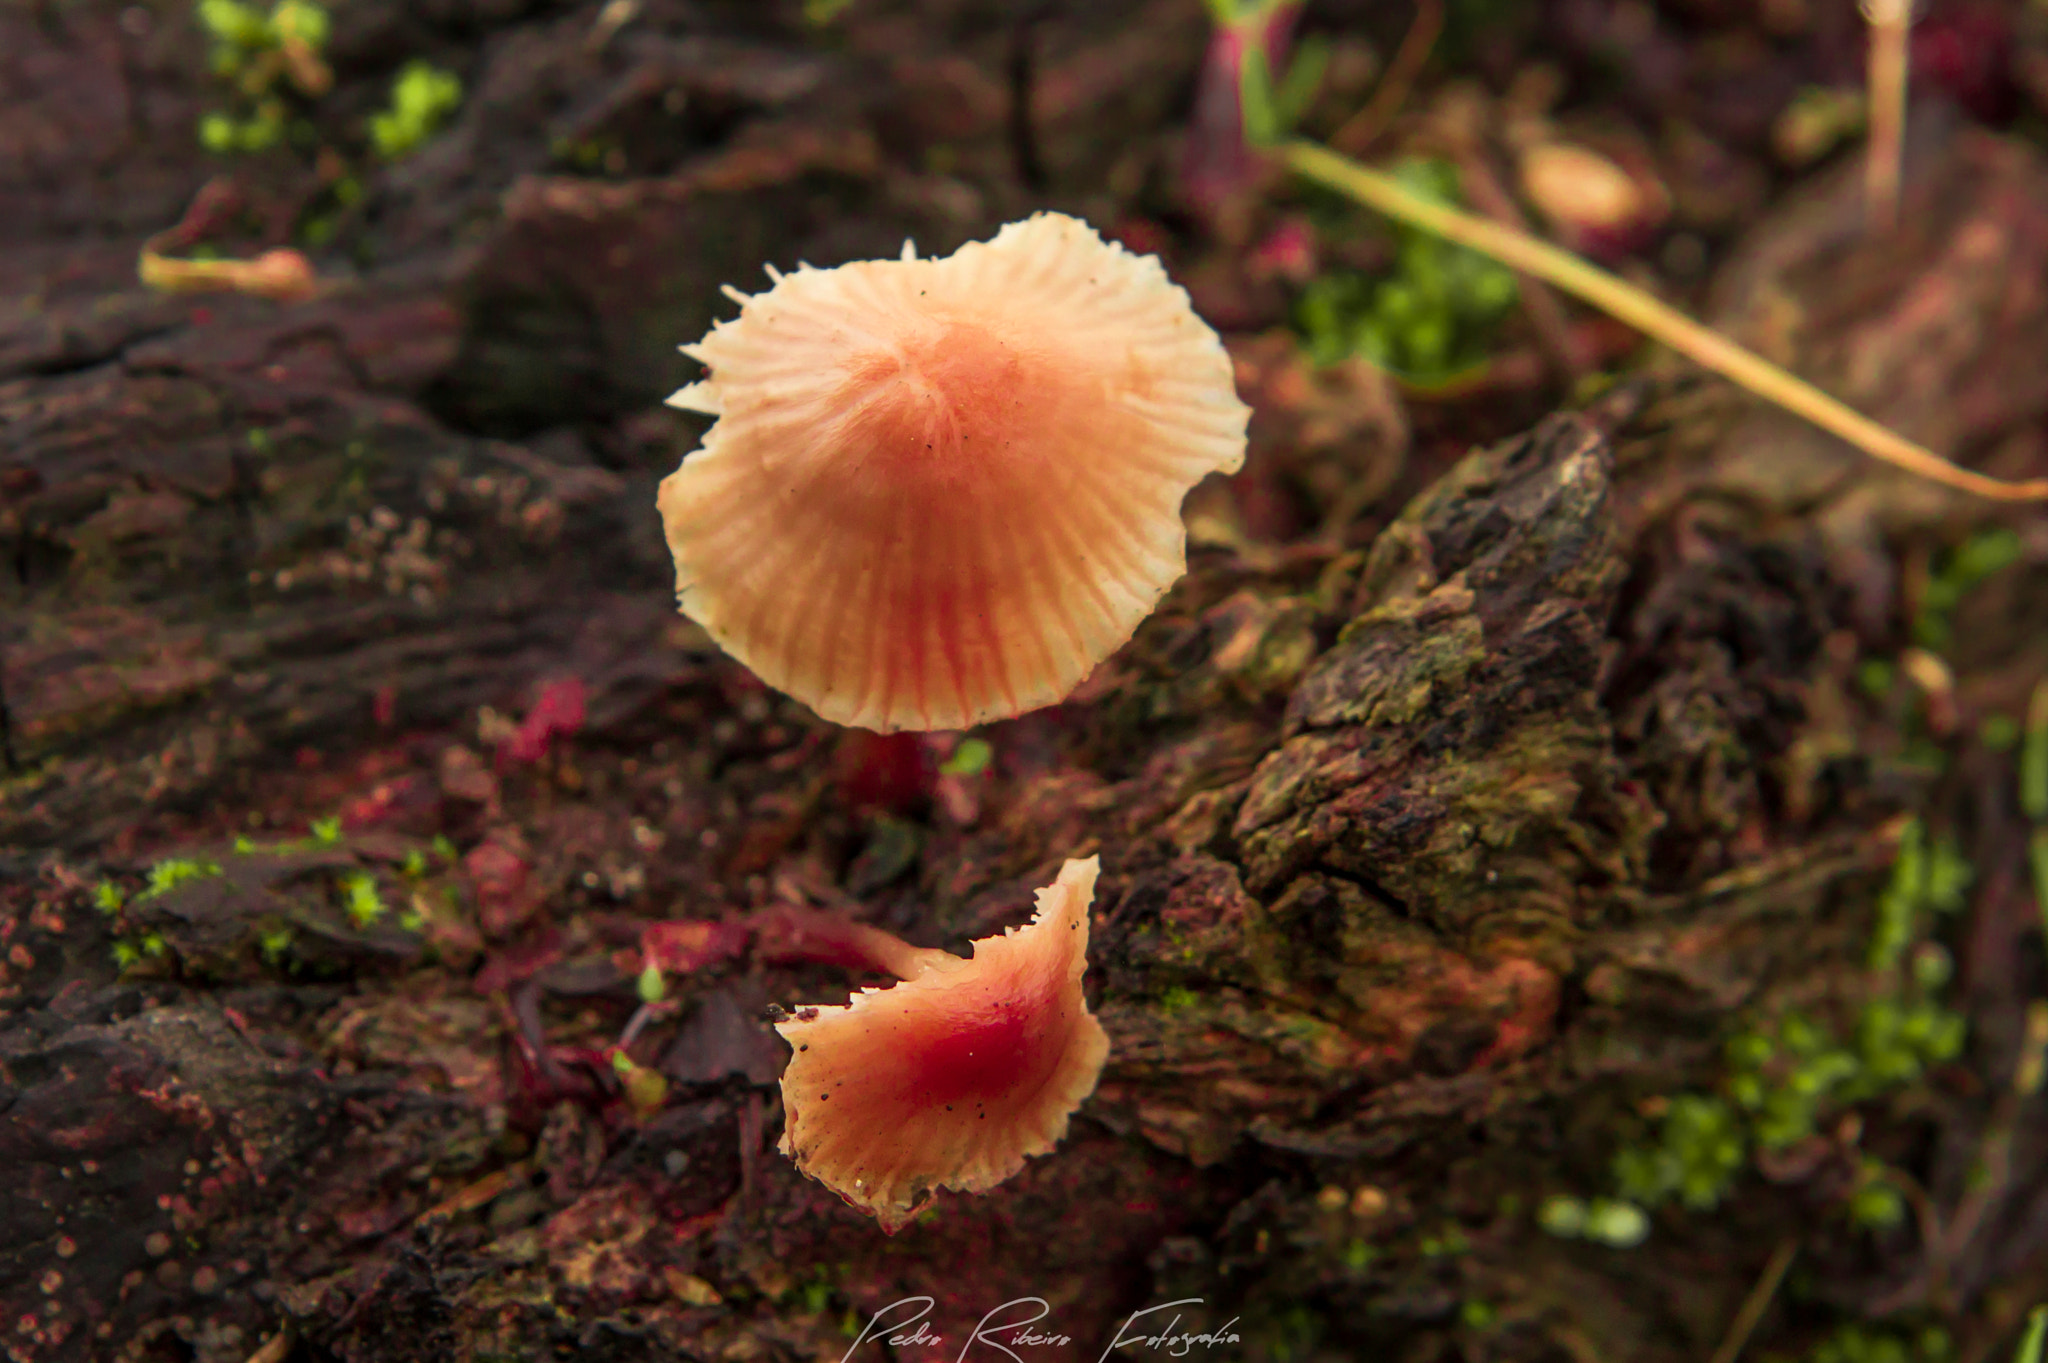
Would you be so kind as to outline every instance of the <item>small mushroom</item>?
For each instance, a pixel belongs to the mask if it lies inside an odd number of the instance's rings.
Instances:
[[[743,308],[685,351],[710,370],[669,402],[717,417],[702,443],[661,486],[658,503],[677,570],[680,609],[761,678],[837,723],[882,731],[961,728],[1060,702],[1131,633],[1186,567],[1181,498],[1203,476],[1242,464],[1248,416],[1222,345],[1154,257],[1133,255],[1073,217],[1043,212],[944,258],[862,261],[824,270],[803,266],[758,296],[727,290]]]
[[[1098,859],[1068,860],[1054,884],[1037,892],[1037,911],[1029,925],[974,942],[972,959],[906,947],[889,962],[903,983],[859,991],[846,1006],[804,1007],[776,1026],[795,1051],[781,1081],[787,1123],[780,1147],[802,1169],[893,1234],[919,1213],[939,1188],[982,1194],[1018,1172],[1027,1157],[1049,1153],[1065,1135],[1069,1116],[1094,1089],[1108,1053],[1108,1036],[1087,1008],[1081,987]]]

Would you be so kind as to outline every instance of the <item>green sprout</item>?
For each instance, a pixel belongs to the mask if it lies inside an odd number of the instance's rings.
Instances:
[[[651,1116],[660,1109],[668,1093],[668,1081],[658,1070],[637,1064],[622,1050],[614,1049],[610,1058],[614,1072],[619,1077],[628,1106],[642,1118]]]
[[[2048,932],[2048,679],[2037,683],[2030,697],[2024,729],[2020,733],[2020,801],[2023,812],[2034,825],[2028,841],[2028,859],[2037,908],[2043,922],[2044,932]]]
[[[978,775],[987,770],[993,759],[993,748],[983,739],[969,738],[962,741],[940,767],[940,772],[945,775],[961,777],[970,777]]]
[[[2001,527],[1976,534],[1952,551],[1926,584],[1913,625],[1914,641],[1922,647],[1939,653],[1953,643],[1952,614],[1964,596],[1982,582],[2019,559],[2024,549],[2018,534],[2010,529]]]
[[[102,880],[95,885],[93,893],[95,906],[101,913],[112,914],[119,911],[125,903],[125,893],[120,886],[111,881]]]
[[[345,910],[352,923],[359,929],[368,927],[380,919],[387,909],[374,876],[366,872],[353,872],[341,878]]]
[[[1378,278],[1357,271],[1332,271],[1311,282],[1296,305],[1296,323],[1313,364],[1331,365],[1357,355],[1423,385],[1440,384],[1483,361],[1494,330],[1519,299],[1512,273],[1474,252],[1411,229],[1400,228],[1392,273]],[[1395,178],[1408,190],[1436,202],[1456,202],[1456,171],[1444,162],[1408,161],[1395,170]]]
[[[1957,911],[1965,901],[1973,870],[1949,836],[1929,838],[1917,820],[1904,830],[1891,878],[1879,897],[1868,961],[1881,991],[1863,1001],[1848,1025],[1831,1025],[1794,1010],[1755,1024],[1728,1040],[1719,1092],[1682,1094],[1670,1098],[1654,1140],[1618,1151],[1613,1171],[1623,1197],[1650,1207],[1675,1199],[1698,1211],[1716,1207],[1756,1152],[1784,1149],[1811,1138],[1833,1114],[1918,1082],[1930,1068],[1959,1056],[1967,1040],[1967,1021],[1935,997],[1953,975],[1953,961],[1939,943],[1918,939],[1933,916]],[[1871,1165],[1851,1197],[1850,1214],[1857,1224],[1881,1230],[1898,1209],[1898,1189],[1882,1165]],[[1547,1204],[1539,1220],[1554,1234],[1575,1234],[1572,1206]]]
[[[1952,1343],[1944,1330],[1932,1326],[1913,1334],[1850,1323],[1842,1327],[1817,1347],[1809,1357],[1809,1363],[1946,1363],[1953,1355]]]
[[[1642,1243],[1648,1236],[1651,1227],[1648,1215],[1635,1203],[1620,1199],[1596,1198],[1589,1203],[1570,1196],[1551,1196],[1542,1204],[1537,1213],[1538,1224],[1548,1233],[1562,1239],[1584,1239],[1613,1248],[1631,1248]]]
[[[658,963],[650,960],[645,965],[636,982],[638,996],[643,1003],[650,1004],[661,1002],[666,994],[665,982],[662,970]]]
[[[233,82],[245,116],[217,109],[202,116],[198,126],[199,141],[207,151],[220,155],[264,152],[283,141],[289,129],[285,82],[305,97],[319,97],[331,85],[332,75],[318,55],[329,37],[330,21],[326,9],[308,0],[279,0],[267,14],[240,0],[199,0],[198,18],[212,40],[211,68],[216,76]]]
[[[2020,799],[2023,812],[2036,824],[2048,823],[2048,680],[2037,684],[2031,696],[2021,750],[2020,767]]]
[[[2035,1306],[2029,1314],[2026,1330],[2021,1343],[2015,1354],[2014,1363],[2041,1363],[2044,1342],[2048,1342],[2048,1306]]]
[[[309,831],[312,842],[317,846],[330,847],[338,845],[341,840],[341,821],[337,816],[312,820],[309,825]]]
[[[463,100],[462,82],[456,75],[419,60],[407,64],[393,82],[390,108],[371,117],[369,129],[372,145],[379,155],[390,161],[407,155],[428,139]]]
[[[1847,1211],[1852,1222],[1862,1228],[1874,1231],[1890,1230],[1902,1224],[1907,1216],[1905,1198],[1891,1172],[1881,1161],[1867,1157],[1861,1164],[1858,1184],[1849,1201]]]
[[[282,964],[286,957],[295,936],[293,929],[286,925],[280,925],[265,930],[259,935],[258,946],[264,961],[274,968]]]
[[[152,865],[147,872],[147,884],[137,901],[154,898],[191,882],[219,876],[223,873],[218,864],[206,859],[173,857]]]
[[[1654,1206],[1676,1197],[1693,1210],[1707,1210],[1717,1205],[1747,1161],[1747,1147],[1737,1114],[1727,1101],[1707,1095],[1681,1094],[1670,1100],[1656,1144],[1624,1149],[1616,1158],[1615,1175],[1623,1196],[1635,1203]]]
[[[1891,879],[1878,899],[1868,958],[1872,970],[1892,970],[1919,929],[1922,911],[1945,915],[1963,908],[1974,873],[1952,836],[1946,833],[1930,841],[1922,823],[1914,818],[1903,830]]]
[[[1464,1301],[1459,1311],[1460,1321],[1466,1328],[1480,1332],[1491,1330],[1498,1322],[1498,1312],[1491,1304],[1481,1299],[1473,1298]]]

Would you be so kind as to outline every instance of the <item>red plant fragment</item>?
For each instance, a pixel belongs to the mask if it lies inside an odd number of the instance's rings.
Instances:
[[[514,733],[501,744],[498,751],[499,767],[508,762],[530,764],[545,758],[555,738],[573,736],[586,722],[586,689],[579,679],[570,678],[551,683],[544,687],[531,709]]]

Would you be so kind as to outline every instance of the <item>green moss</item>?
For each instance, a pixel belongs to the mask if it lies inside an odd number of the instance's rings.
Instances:
[[[1747,1161],[1748,1150],[1744,1132],[1733,1108],[1721,1098],[1700,1094],[1681,1094],[1671,1099],[1655,1143],[1626,1149],[1617,1154],[1614,1170],[1617,1184],[1625,1198],[1654,1207],[1674,1198],[1699,1211],[1716,1207]]]
[[[1518,290],[1512,273],[1484,257],[1424,233],[1398,228],[1394,269],[1377,277],[1354,271],[1332,271],[1311,282],[1297,303],[1295,321],[1313,363],[1328,365],[1357,355],[1424,384],[1440,383],[1483,361],[1499,323],[1517,303]],[[1396,168],[1395,175],[1409,190],[1439,202],[1457,202],[1457,173],[1447,163],[1411,160]]]
[[[1849,1201],[1847,1209],[1851,1221],[1859,1227],[1875,1231],[1890,1230],[1902,1224],[1906,1217],[1907,1209],[1904,1196],[1891,1170],[1880,1160],[1866,1158],[1860,1166],[1858,1184]]]
[[[236,109],[210,111],[202,116],[196,129],[202,148],[215,155],[254,154],[283,144],[294,127],[284,79],[290,68],[289,51],[318,53],[326,44],[331,26],[327,10],[309,0],[280,0],[266,13],[240,0],[200,0],[196,14],[213,42],[208,65],[217,77],[233,83]]]
[[[2043,1354],[2044,1342],[2048,1342],[2048,1306],[2036,1306],[2029,1315],[2026,1331],[2014,1357],[2014,1363],[2040,1363]]]
[[[154,898],[186,884],[199,880],[220,876],[222,872],[218,864],[208,859],[174,857],[158,862],[149,868],[146,887],[137,898],[138,902]]]
[[[1867,955],[1878,990],[1857,1007],[1845,1026],[1796,1010],[1759,1020],[1727,1041],[1718,1091],[1671,1096],[1653,1140],[1618,1151],[1613,1172],[1623,1196],[1652,1207],[1673,1199],[1702,1212],[1718,1205],[1757,1152],[1783,1149],[1811,1138],[1840,1111],[1919,1082],[1929,1068],[1959,1056],[1967,1038],[1966,1020],[1935,997],[1954,973],[1946,950],[1920,938],[1936,917],[1962,907],[1973,871],[1949,837],[1929,839],[1917,821],[1903,834],[1892,875],[1878,898]],[[1891,1214],[1898,1192],[1879,1167],[1863,1178],[1851,1196],[1850,1215],[1860,1224],[1877,1227]],[[1551,1213],[1569,1222],[1568,1208]]]
[[[386,907],[374,876],[366,872],[355,872],[343,876],[341,884],[345,911],[353,924],[360,929],[369,927],[384,916]]]
[[[464,95],[460,78],[421,60],[408,63],[394,80],[388,109],[373,115],[368,126],[372,144],[378,155],[390,161],[405,156],[429,138],[460,104]]]
[[[1570,1196],[1553,1196],[1546,1199],[1537,1212],[1538,1225],[1549,1234],[1562,1239],[1584,1239],[1613,1248],[1632,1248],[1647,1239],[1651,1228],[1649,1218],[1642,1208],[1630,1201],[1598,1197],[1589,1203]]]
[[[1461,1256],[1469,1252],[1471,1247],[1469,1239],[1461,1227],[1452,1223],[1433,1233],[1425,1234],[1418,1243],[1418,1251],[1425,1258],[1445,1258]]]
[[[1952,614],[1964,596],[1982,582],[2019,559],[2024,549],[2017,532],[2002,527],[1978,533],[1942,559],[1927,583],[1913,627],[1913,639],[1921,647],[1938,652],[1948,649],[1953,641]]]
[[[942,774],[959,777],[971,777],[979,775],[988,769],[993,759],[993,748],[985,741],[975,737],[961,741],[940,768]]]
[[[266,964],[275,969],[284,964],[295,936],[294,930],[288,926],[280,925],[263,930],[258,939],[259,949]]]
[[[1953,1346],[1946,1332],[1938,1327],[1930,1326],[1916,1332],[1852,1323],[1841,1327],[1807,1356],[1808,1363],[1946,1363],[1953,1355]]]

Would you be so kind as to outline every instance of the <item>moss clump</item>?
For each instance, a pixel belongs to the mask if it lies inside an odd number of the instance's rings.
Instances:
[[[358,928],[367,928],[382,918],[387,910],[375,877],[366,872],[355,872],[344,876],[341,883],[344,908],[351,922]]]
[[[390,161],[404,157],[429,138],[461,103],[464,91],[458,76],[422,61],[408,63],[394,80],[389,107],[372,117],[368,126],[372,145],[378,155]]]
[[[1917,821],[1904,830],[1892,875],[1876,904],[1867,959],[1879,988],[1843,1027],[1795,1010],[1762,1020],[1727,1042],[1725,1071],[1717,1092],[1680,1094],[1667,1099],[1654,1140],[1618,1152],[1614,1173],[1622,1196],[1651,1207],[1674,1199],[1697,1211],[1717,1206],[1756,1152],[1778,1151],[1810,1138],[1835,1114],[1916,1082],[1933,1066],[1959,1056],[1966,1039],[1966,1020],[1936,997],[1952,973],[1949,956],[1937,943],[1917,942],[1934,918],[1962,907],[1973,872],[1949,838],[1929,838]],[[1880,1166],[1866,1171],[1850,1199],[1849,1214],[1860,1225],[1880,1228],[1895,1219],[1897,1191]]]
[[[1393,270],[1379,277],[1351,270],[1326,273],[1308,285],[1296,307],[1296,325],[1315,364],[1333,364],[1356,355],[1423,384],[1438,384],[1483,361],[1499,323],[1515,305],[1519,294],[1512,273],[1483,256],[1419,232],[1399,228]],[[1410,161],[1397,168],[1394,177],[1412,192],[1448,205],[1457,202],[1455,169],[1441,162]]]
[[[326,9],[310,0],[279,0],[267,13],[239,0],[200,0],[196,13],[212,42],[210,64],[215,75],[231,83],[237,97],[235,111],[215,110],[203,115],[197,129],[202,147],[216,155],[263,153],[281,144],[295,131],[291,121],[290,88],[309,98],[324,93],[332,78],[318,56],[327,40],[331,23]]]
[[[157,897],[191,882],[221,876],[222,870],[216,862],[202,858],[172,857],[154,864],[148,870],[146,887],[137,898],[139,902]]]
[[[1979,584],[2020,558],[2024,549],[2018,533],[2001,527],[1976,534],[1946,556],[1926,583],[1912,627],[1914,642],[1934,652],[1943,652],[1953,644],[1952,615],[1960,600]]]

